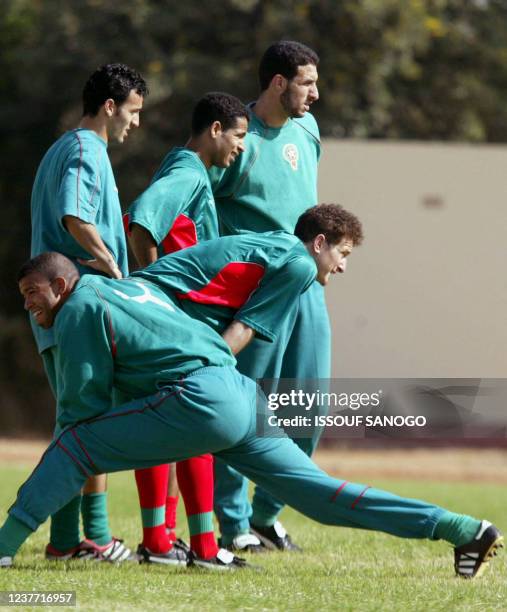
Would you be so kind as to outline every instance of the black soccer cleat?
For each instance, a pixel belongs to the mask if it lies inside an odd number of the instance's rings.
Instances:
[[[137,549],[137,558],[140,564],[144,563],[177,566],[187,566],[188,562],[188,553],[175,545],[166,553],[154,553],[140,543]]]
[[[216,556],[210,559],[205,560],[197,556],[197,554],[192,550],[189,555],[188,566],[214,571],[231,571],[254,567],[247,563],[245,559],[239,558],[229,551],[223,548],[220,548]]]
[[[283,526],[278,520],[274,525],[268,527],[251,525],[251,533],[259,538],[263,545],[269,550],[277,550],[291,552],[302,552],[301,548],[293,542]]]
[[[477,533],[473,540],[466,544],[454,549],[455,559],[455,570],[457,575],[469,579],[480,576],[485,569],[490,559],[497,554],[499,548],[503,547],[503,543],[504,539],[500,531],[488,521],[483,520]]]

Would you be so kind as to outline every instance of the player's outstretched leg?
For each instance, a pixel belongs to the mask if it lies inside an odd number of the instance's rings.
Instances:
[[[469,577],[480,575],[485,565],[503,544],[503,537],[495,527],[465,515],[456,514],[424,501],[405,498],[367,486],[332,478],[316,466],[311,459],[288,438],[257,438],[253,434],[248,441],[229,450],[220,452],[219,456],[257,483],[292,507],[313,519],[324,524],[375,530],[406,538],[444,539],[454,545],[456,553],[456,571],[459,576]]]
[[[6,567],[11,565],[13,557],[25,539],[43,523],[48,517],[62,508],[79,493],[86,479],[91,473],[72,458],[67,450],[59,439],[52,442],[43,455],[38,465],[19,490],[16,502],[10,509],[8,518],[0,529],[0,566]]]

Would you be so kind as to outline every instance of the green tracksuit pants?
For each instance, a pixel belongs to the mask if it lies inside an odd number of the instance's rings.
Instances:
[[[17,499],[8,512],[33,530],[76,495],[89,475],[148,467],[210,452],[219,457],[260,485],[267,491],[307,516],[325,524],[378,530],[402,537],[432,538],[435,526],[445,510],[426,502],[404,498],[366,486],[332,478],[318,468],[306,454],[289,438],[256,437],[256,421],[267,418],[264,403],[256,401],[256,384],[230,367],[210,367],[198,370],[173,386],[165,388],[155,395],[130,402],[103,415],[67,428],[52,442],[29,478],[20,488]]]

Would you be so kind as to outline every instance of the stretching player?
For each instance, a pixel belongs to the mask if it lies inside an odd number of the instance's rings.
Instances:
[[[403,498],[380,490],[332,478],[318,468],[302,450],[278,430],[279,437],[256,437],[256,421],[269,428],[265,401],[252,380],[236,372],[234,359],[225,341],[208,326],[187,316],[167,292],[142,279],[111,279],[87,275],[81,278],[71,261],[59,254],[46,253],[25,264],[19,274],[19,285],[27,308],[35,314],[37,323],[46,328],[54,327],[56,346],[56,374],[62,390],[59,398],[61,419],[67,426],[50,445],[27,481],[22,485],[0,532],[0,566],[11,567],[13,557],[28,536],[78,492],[89,475],[156,465],[211,451],[305,515],[326,524],[382,531],[405,538],[443,539],[455,545],[455,568],[458,575],[471,578],[481,573],[504,539],[492,524],[452,512],[423,501]],[[113,385],[133,401],[112,409],[111,390]]]
[[[83,116],[78,128],[64,134],[47,152],[38,169],[33,188],[31,204],[32,224],[31,256],[45,251],[54,250],[69,256],[82,271],[120,278],[128,273],[126,246],[118,194],[107,150],[109,140],[122,143],[131,129],[139,126],[139,116],[147,90],[145,82],[137,72],[122,64],[108,64],[93,73],[85,85],[83,93]],[[131,552],[117,539],[112,537],[108,523],[106,499],[106,475],[91,477],[85,485],[83,498],[79,494],[53,517],[51,523],[50,542],[46,549],[46,559],[64,560],[72,557],[105,559],[113,561],[125,560]],[[53,332],[37,326],[32,316],[32,327],[51,387],[57,399],[59,392],[55,377],[55,353]],[[80,543],[79,520],[80,507],[82,511],[85,540]],[[60,415],[57,411],[57,434],[61,426]]]
[[[327,285],[332,274],[345,272],[348,258],[354,246],[361,244],[363,237],[361,222],[354,216],[337,204],[321,204],[307,210],[298,220],[294,235],[283,231],[252,233],[222,237],[163,257],[146,268],[132,273],[130,278],[140,278],[151,281],[166,291],[172,291],[180,306],[190,316],[206,323],[222,335],[235,356],[256,336],[267,343],[279,342],[280,333],[291,326],[283,324],[286,318],[293,321],[297,315],[299,297],[316,281],[323,286]]]
[[[252,106],[244,153],[224,173],[213,172],[212,181],[221,228],[228,234],[236,234],[245,230],[259,232],[278,230],[293,232],[297,219],[304,210],[317,203],[317,167],[320,154],[319,130],[315,120],[308,111],[313,103],[318,100],[317,77],[318,55],[299,42],[281,41],[270,46],[263,55],[259,66],[260,96]],[[298,315],[294,323],[287,319],[279,341],[273,344],[266,344],[256,339],[238,357],[238,370],[253,379],[274,379],[282,378],[306,380],[328,379],[330,375],[330,329],[323,289],[318,283],[314,283],[300,298]],[[248,498],[248,483],[244,477],[217,459],[215,466],[215,507],[222,534],[222,544],[233,550],[256,550],[261,542],[270,549],[299,550],[276,519],[284,504],[257,486],[251,507]],[[307,453],[311,456],[321,432],[316,427],[313,438],[294,440]]]
[[[207,171],[210,166],[227,167],[243,149],[242,143],[247,130],[248,110],[236,97],[223,93],[207,93],[196,105],[193,111],[190,139],[184,147],[176,147],[166,156],[148,188],[136,199],[126,216],[126,224],[132,249],[140,266],[144,267],[162,255],[183,249],[199,242],[218,237],[218,224],[213,197]],[[135,472],[140,502],[143,527],[143,540],[136,551],[142,561],[152,563],[172,563],[174,555],[180,554],[172,547],[181,548],[183,543],[175,537],[177,490],[173,471],[168,490],[169,466],[163,465]],[[181,462],[177,467],[178,479],[184,498],[190,534],[190,546],[200,559],[211,562],[219,552],[213,529],[213,457],[208,454]]]

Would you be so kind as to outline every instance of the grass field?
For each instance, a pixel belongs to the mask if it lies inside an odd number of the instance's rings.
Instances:
[[[0,590],[76,590],[79,609],[122,610],[127,609],[162,610],[350,610],[507,610],[507,555],[501,554],[478,581],[464,581],[454,577],[452,548],[444,542],[408,541],[380,534],[320,526],[290,510],[284,510],[283,521],[289,531],[305,549],[304,555],[276,553],[249,558],[260,570],[210,574],[202,571],[175,570],[129,563],[118,567],[90,562],[47,563],[41,554],[48,537],[48,526],[44,525],[24,546],[16,559],[16,569],[0,571]],[[357,480],[407,496],[424,498],[444,506],[494,521],[503,531],[507,531],[507,488],[491,482],[445,480],[445,469],[444,480],[386,478],[354,475]],[[132,548],[139,542],[140,523],[133,476],[129,472],[110,476],[110,515],[114,533],[124,538]],[[19,486],[35,464],[12,459],[0,463],[0,507],[2,519]],[[180,503],[181,536],[186,537],[186,526]]]

